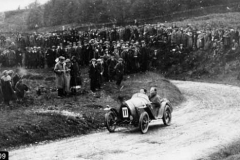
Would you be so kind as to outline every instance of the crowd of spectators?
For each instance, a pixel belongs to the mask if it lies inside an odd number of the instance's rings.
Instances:
[[[60,56],[64,56],[66,58],[76,57],[81,66],[88,65],[92,58],[103,58],[112,55],[117,59],[120,57],[124,60],[128,72],[132,72],[137,70],[142,67],[143,63],[147,63],[152,62],[156,58],[160,61],[172,56],[170,52],[178,50],[181,48],[185,50],[184,52],[189,52],[201,49],[207,51],[211,50],[217,52],[219,50],[233,48],[238,48],[239,38],[239,33],[238,28],[212,28],[207,26],[204,28],[199,28],[189,25],[185,27],[178,27],[173,24],[170,28],[162,24],[149,24],[149,25],[118,27],[95,29],[84,31],[79,31],[75,29],[70,29],[52,32],[50,33],[18,34],[15,42],[18,49],[14,50],[9,50],[1,52],[1,61],[2,65],[9,66],[16,65],[14,64],[24,65],[28,68],[36,68],[53,67],[55,63],[55,59]],[[154,49],[157,49],[157,55],[155,55]]]
[[[76,61],[75,70],[80,67],[89,66],[89,77],[91,80],[91,90],[94,92],[102,87],[100,86],[105,80],[106,82],[116,80],[118,86],[120,86],[123,74],[140,72],[144,72],[150,69],[157,69],[166,70],[174,65],[181,65],[187,69],[192,67],[194,60],[193,54],[199,51],[207,53],[207,57],[215,59],[220,56],[224,55],[225,60],[231,58],[235,57],[239,49],[239,28],[214,28],[209,25],[203,28],[198,28],[190,24],[183,27],[179,27],[174,24],[170,27],[163,24],[150,24],[140,25],[136,24],[131,26],[107,28],[103,27],[99,29],[89,29],[85,31],[81,31],[74,28],[70,28],[49,33],[17,34],[15,41],[17,48],[16,50],[8,49],[4,50],[1,54],[1,62],[3,66],[12,66],[16,65],[28,68],[51,68],[55,70],[56,74],[59,74],[56,66],[59,65],[60,60],[55,64],[57,58],[61,57],[70,61]],[[71,74],[71,77],[80,77],[77,75]],[[0,45],[4,44],[4,40],[2,40]],[[59,95],[64,94],[60,91]],[[69,91],[69,88],[63,91]]]

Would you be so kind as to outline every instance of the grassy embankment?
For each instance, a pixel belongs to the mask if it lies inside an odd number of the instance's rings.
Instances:
[[[55,84],[52,71],[40,70],[29,70],[25,77],[24,82],[29,85],[31,89],[29,93],[27,93],[27,99],[23,105],[15,105],[11,108],[0,106],[1,111],[0,114],[0,150],[8,149],[22,145],[29,145],[41,143],[48,140],[53,140],[90,133],[88,132],[104,129],[104,117],[105,111],[103,110],[105,105],[118,106],[117,97],[120,95],[127,99],[134,93],[139,91],[139,89],[143,87],[148,89],[152,86],[156,86],[159,90],[160,95],[169,99],[175,105],[181,103],[184,99],[178,88],[158,74],[149,72],[150,73],[131,75],[123,83],[124,86],[121,91],[115,88],[115,83],[107,83],[102,90],[97,93],[95,97],[89,92],[89,84],[86,70],[84,70],[83,76],[85,81],[81,93],[77,96],[61,99],[57,99],[57,93],[54,88]],[[36,95],[36,88],[40,86],[41,85],[47,88],[47,92],[39,96]],[[53,91],[49,92],[49,88],[53,88]]]
[[[208,159],[213,160],[239,160],[240,158],[240,140],[239,140],[235,142],[234,142],[231,144],[225,145],[222,149],[217,152],[212,154],[213,155],[210,155]]]

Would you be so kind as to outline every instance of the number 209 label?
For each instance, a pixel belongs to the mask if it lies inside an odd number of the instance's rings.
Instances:
[[[6,151],[0,151],[0,160],[9,160],[9,153]]]

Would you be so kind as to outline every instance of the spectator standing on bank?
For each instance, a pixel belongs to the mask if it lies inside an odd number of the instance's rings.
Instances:
[[[112,57],[108,60],[108,77],[110,82],[112,82],[114,80],[115,72],[114,67],[115,67],[117,62],[116,61],[114,58],[114,56],[110,56]]]
[[[64,84],[65,86],[64,81],[64,69],[63,67],[65,58],[61,56],[56,60],[57,62],[54,68],[54,72],[56,73],[56,83],[58,90],[58,95],[59,97],[63,97],[64,95]]]
[[[89,69],[90,86],[91,91],[94,92],[96,91],[97,85],[97,69],[96,60],[94,57],[91,61],[91,63]]]
[[[124,60],[121,58],[120,57],[116,66],[115,65],[116,79],[116,83],[117,87],[120,87],[121,83],[123,79],[124,71],[124,66],[122,62]]]
[[[101,89],[101,86],[103,82],[103,75],[104,69],[102,59],[97,59],[97,75],[98,73],[97,77],[98,75],[97,81],[98,79],[97,88],[100,89]]]
[[[82,83],[82,80],[79,66],[77,60],[77,59],[74,55],[71,60],[72,62],[70,74],[71,74],[70,87],[72,87],[72,88],[77,86],[80,85],[81,87]],[[76,89],[72,89],[72,93],[75,94],[76,94]]]
[[[12,79],[13,86],[12,86],[15,91],[15,87],[17,83],[21,78],[21,76],[19,74],[20,71],[18,67],[15,72],[15,74]]]
[[[11,76],[8,75],[8,71],[6,70],[4,71],[3,72],[3,76],[1,78],[1,86],[4,102],[5,104],[9,106],[10,105],[10,101],[13,99],[15,92],[12,87],[12,83],[11,80],[12,82]]]
[[[21,48],[18,48],[16,52],[16,65],[18,66],[22,66],[22,58],[23,54]]]
[[[67,96],[71,95],[70,94],[70,83],[71,77],[70,73],[71,69],[70,70],[71,66],[71,61],[70,59],[66,59],[63,65],[64,73],[64,90]]]

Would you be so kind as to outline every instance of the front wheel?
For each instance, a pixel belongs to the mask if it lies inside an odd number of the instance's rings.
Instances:
[[[143,132],[143,134],[147,133],[149,126],[149,114],[148,116],[147,112],[143,112],[140,116],[139,123],[139,128],[142,134]]]
[[[111,111],[105,114],[105,126],[107,127],[108,131],[112,133],[113,132],[115,131],[116,127],[116,118],[115,114]]]
[[[163,121],[164,125],[169,126],[171,122],[172,118],[172,114],[170,109],[169,106],[166,106],[166,109],[163,114]]]

